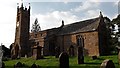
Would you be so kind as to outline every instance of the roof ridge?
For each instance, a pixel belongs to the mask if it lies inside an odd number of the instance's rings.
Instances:
[[[68,24],[64,25],[65,26],[75,24],[81,22],[83,22],[96,19],[100,17],[95,17],[97,18],[93,18],[80,21]]]
[[[61,35],[73,33],[80,32],[93,31],[97,29],[99,25],[101,18],[99,17],[95,17],[97,18],[94,18],[82,21],[76,22],[71,24],[65,25],[62,27],[60,32],[58,33]]]

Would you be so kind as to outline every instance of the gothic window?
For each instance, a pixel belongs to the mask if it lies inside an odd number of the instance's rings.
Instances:
[[[79,35],[75,38],[77,38],[77,44],[78,46],[82,46],[83,48],[84,44],[84,38],[80,35]]]

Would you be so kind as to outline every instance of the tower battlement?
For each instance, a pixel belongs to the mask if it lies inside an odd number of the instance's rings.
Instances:
[[[24,7],[22,2],[21,6],[17,6],[17,10],[16,25],[16,30],[15,35],[14,46],[11,48],[13,49],[12,52],[13,53],[12,56],[16,58],[19,57],[21,57],[22,55],[22,57],[26,55],[29,55],[27,54],[29,50],[27,49],[31,49],[29,47],[29,35],[30,21],[30,6],[29,4],[29,8]]]
[[[28,8],[25,6],[23,6],[23,2],[20,7],[18,2],[17,4],[17,11],[18,13],[22,11],[27,12],[30,14],[30,10],[31,6],[30,8],[30,4],[29,2],[29,7]]]

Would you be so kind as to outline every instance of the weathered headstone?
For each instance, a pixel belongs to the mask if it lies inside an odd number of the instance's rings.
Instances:
[[[30,67],[33,68],[38,68],[36,64],[34,64]]]
[[[62,52],[59,57],[60,68],[69,68],[69,57],[67,53],[66,52]]]
[[[97,56],[92,56],[93,61],[94,60],[97,59]]]
[[[41,54],[41,49],[44,47],[38,46],[34,46],[32,47],[33,51],[33,58],[37,60],[38,59],[42,59],[43,57]]]
[[[58,58],[60,53],[60,47],[58,45],[55,49],[55,57]]]
[[[28,58],[26,54],[25,53],[25,58]]]
[[[101,68],[115,68],[115,66],[112,60],[107,59],[103,61],[100,67]]]
[[[23,64],[21,62],[17,62],[14,66],[14,68],[18,68],[23,67]]]
[[[5,68],[5,64],[6,63],[2,62],[2,67],[0,68]]]
[[[74,48],[72,44],[69,49],[69,56],[73,57],[74,55]]]
[[[78,47],[78,64],[83,64],[84,62],[84,58],[83,51],[83,47],[79,46]]]

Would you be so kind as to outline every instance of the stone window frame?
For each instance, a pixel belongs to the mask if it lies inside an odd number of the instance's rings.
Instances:
[[[84,47],[84,37],[82,35],[79,34],[79,35],[76,35],[76,41],[77,43],[76,44],[77,44],[77,46],[81,46]],[[78,41],[79,41],[79,44]],[[80,43],[80,42],[82,42]],[[81,44],[81,45],[80,44]]]

